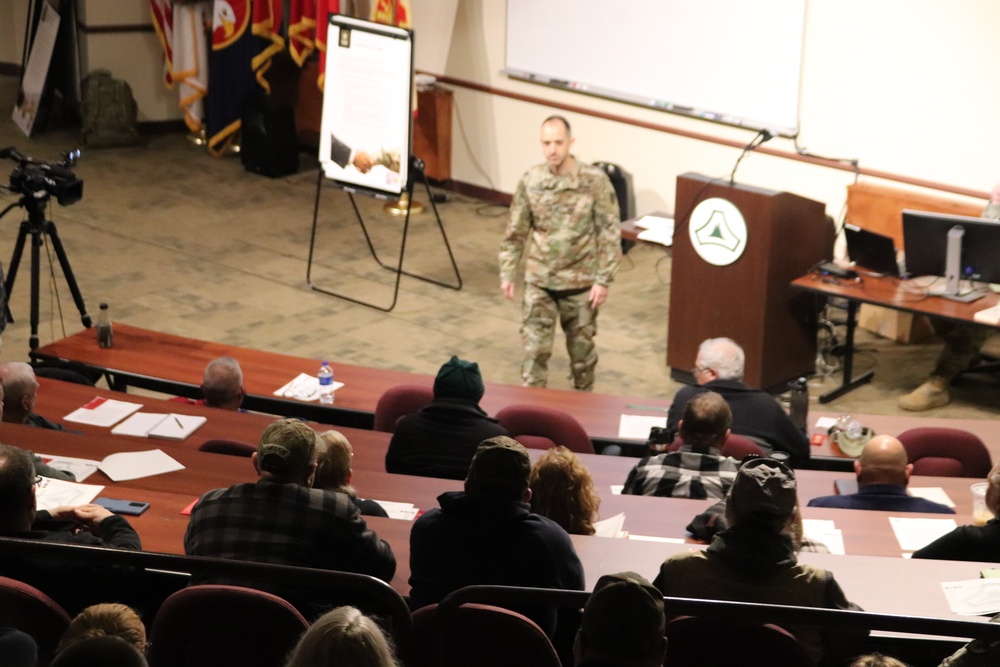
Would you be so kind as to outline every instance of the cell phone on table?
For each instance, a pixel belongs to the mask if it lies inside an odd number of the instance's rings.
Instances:
[[[144,502],[124,500],[102,497],[98,497],[92,502],[116,514],[137,516],[143,514],[149,507],[149,503]]]

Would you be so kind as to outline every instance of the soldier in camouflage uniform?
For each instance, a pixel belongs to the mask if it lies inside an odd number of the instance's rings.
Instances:
[[[555,324],[558,320],[565,334],[575,389],[591,392],[598,358],[594,341],[598,308],[604,303],[621,258],[619,209],[614,190],[606,174],[598,168],[578,162],[570,153],[573,140],[568,122],[562,117],[552,116],[542,124],[541,141],[546,162],[531,168],[520,180],[511,205],[509,225],[499,253],[501,288],[507,299],[513,299],[515,275],[522,255],[528,245],[521,333],[524,355],[521,373],[524,386],[546,386],[548,365],[554,337]]]

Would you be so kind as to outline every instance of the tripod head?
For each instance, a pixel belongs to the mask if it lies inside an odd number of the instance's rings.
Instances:
[[[23,155],[14,146],[0,149],[0,157],[15,161],[17,165],[10,175],[8,191],[24,195],[23,202],[25,206],[30,208],[32,201],[43,202],[54,195],[58,203],[64,206],[72,205],[81,199],[83,194],[83,181],[77,178],[71,169],[81,155],[78,148],[61,153],[63,160],[56,162],[46,162]]]

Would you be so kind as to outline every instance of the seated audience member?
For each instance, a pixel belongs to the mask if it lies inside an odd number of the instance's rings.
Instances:
[[[142,549],[139,536],[126,519],[97,505],[90,504],[73,507],[61,506],[50,511],[36,510],[36,489],[37,479],[31,457],[27,452],[15,447],[0,444],[0,536],[59,543],[91,545],[137,550]],[[54,561],[29,557],[5,556],[0,563],[0,574],[26,582],[45,592],[72,614],[92,603],[115,596],[128,589],[130,570],[65,560]]]
[[[586,604],[574,647],[575,666],[580,667],[658,667],[663,664],[666,648],[664,604],[661,593],[641,576],[631,571],[601,576]]]
[[[766,392],[748,387],[742,382],[745,359],[744,350],[729,338],[706,339],[701,344],[695,361],[694,378],[697,384],[683,387],[676,394],[668,412],[667,429],[670,434],[676,434],[687,402],[695,395],[713,390],[726,400],[732,411],[732,432],[752,439],[763,447],[787,453],[793,466],[799,464],[810,457],[809,443],[805,434],[797,428],[775,399]]]
[[[529,483],[531,494],[530,504],[532,512],[553,520],[571,534],[592,535],[595,531],[594,524],[600,501],[594,490],[594,484],[587,469],[573,452],[562,446],[557,446],[545,452],[532,467]]]
[[[988,562],[1000,562],[1000,462],[991,469],[987,478],[988,486],[985,500],[987,508],[994,514],[994,518],[981,526],[972,525],[960,526],[913,553],[912,558],[919,558],[945,560],[958,560]]]
[[[858,491],[853,494],[821,496],[809,501],[808,506],[818,507],[906,512],[955,513],[951,507],[922,498],[911,496],[907,493],[906,487],[912,471],[905,448],[900,441],[890,435],[880,435],[872,438],[865,446],[860,456],[854,463],[858,484]]]
[[[387,513],[377,502],[358,498],[354,487],[350,485],[353,473],[352,467],[353,450],[346,436],[335,430],[329,430],[319,434],[317,442],[317,466],[313,487],[347,494],[358,508],[362,515],[388,517]]]
[[[78,642],[92,637],[109,636],[120,637],[145,655],[146,649],[146,629],[138,613],[132,608],[126,605],[117,603],[101,603],[86,608],[74,618],[60,640],[57,652],[63,651]]]
[[[28,451],[34,465],[36,473],[44,477],[70,481],[75,481],[75,474],[55,469],[44,462],[42,458]],[[4,410],[3,409],[3,404],[5,396],[2,384],[0,384],[0,421],[3,421]]]
[[[3,408],[2,421],[48,429],[66,431],[66,428],[33,412],[38,393],[39,385],[33,369],[30,365],[24,362],[7,362],[0,365],[0,383],[3,389]]]
[[[126,640],[116,636],[96,636],[81,640],[57,654],[50,664],[51,667],[148,667],[148,663],[144,655]]]
[[[694,537],[706,542],[710,542],[714,535],[728,526],[725,518],[727,500],[723,498],[703,512],[697,515],[686,528]],[[830,553],[829,548],[821,542],[809,538],[805,536],[802,516],[799,502],[797,497],[796,500],[794,514],[791,524],[786,528],[785,532],[792,540],[793,549],[797,552]]]
[[[850,667],[908,667],[908,665],[895,658],[876,653],[864,655],[858,657],[851,663]]]
[[[235,411],[239,411],[246,392],[243,383],[243,373],[238,361],[232,357],[221,357],[212,361],[206,366],[201,387],[202,398],[197,400],[179,396],[171,398],[172,402],[200,405]]]
[[[507,430],[490,417],[478,404],[485,390],[478,364],[453,357],[438,372],[433,386],[434,397],[431,403],[417,412],[400,419],[392,436],[385,462],[387,472],[451,479],[464,479],[479,443],[491,437],[508,434]]]
[[[665,596],[804,606],[838,609],[859,609],[849,602],[831,572],[798,561],[788,529],[795,518],[796,484],[794,473],[785,465],[769,458],[756,458],[742,465],[727,498],[726,515],[729,527],[716,534],[707,550],[682,552],[670,557],[662,564],[654,584]],[[845,657],[855,654],[864,636],[854,631],[789,625],[785,629],[792,633],[816,662],[822,665],[842,663]]]
[[[728,403],[717,393],[710,391],[693,396],[684,407],[684,417],[679,423],[679,432],[683,443],[678,450],[643,458],[630,472],[625,482],[622,494],[695,498],[693,499],[724,498],[736,475],[739,465],[737,460],[721,455],[721,449],[730,433],[732,413]]]
[[[1000,662],[1000,639],[974,639],[943,660],[938,667],[996,667]],[[1000,613],[990,619],[989,623],[1000,623]]]
[[[531,512],[529,481],[531,466],[526,449],[510,437],[500,436],[483,442],[477,450],[466,477],[464,491],[446,492],[438,497],[440,508],[429,509],[413,523],[410,534],[411,606],[415,608],[438,602],[451,592],[468,585],[489,584],[579,590],[585,589],[583,568],[567,532],[550,519]],[[555,629],[555,610],[538,607],[521,611],[552,637]]]
[[[38,667],[38,646],[32,636],[18,629],[7,627],[0,627],[0,654],[3,658],[2,664],[6,667]]]
[[[375,621],[354,607],[344,606],[335,609],[318,618],[302,636],[284,667],[401,667],[395,656],[392,644]]]
[[[251,461],[258,475],[257,480],[207,492],[197,502],[192,510],[184,541],[186,554],[362,573],[390,582],[395,572],[396,562],[390,546],[367,527],[351,497],[343,493],[312,488],[316,466],[316,433],[304,423],[295,419],[278,419],[265,429]],[[311,591],[297,591],[239,577],[199,574],[192,577],[192,583],[219,583],[251,586],[286,597],[310,615],[324,606]]]

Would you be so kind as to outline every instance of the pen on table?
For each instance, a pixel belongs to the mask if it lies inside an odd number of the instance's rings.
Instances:
[[[179,428],[183,429],[184,428],[182,423],[178,417],[176,415],[174,418]]]

